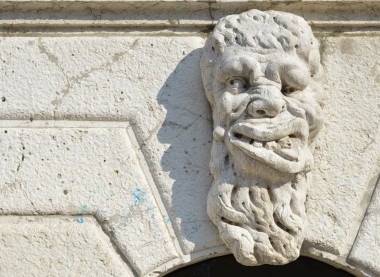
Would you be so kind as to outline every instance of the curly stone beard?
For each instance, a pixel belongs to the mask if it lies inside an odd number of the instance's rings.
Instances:
[[[301,246],[304,239],[304,232],[306,224],[305,201],[310,179],[309,171],[313,162],[311,150],[316,134],[321,127],[322,121],[318,104],[292,99],[287,102],[287,109],[284,113],[284,121],[276,120],[282,123],[265,123],[257,126],[246,121],[245,111],[233,122],[227,127],[216,126],[215,130],[210,165],[214,179],[208,197],[208,215],[218,228],[221,238],[234,255],[239,263],[250,266],[265,264],[285,264],[298,258]]]

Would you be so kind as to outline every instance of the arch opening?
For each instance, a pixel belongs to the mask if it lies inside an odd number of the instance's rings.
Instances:
[[[235,259],[233,255],[227,255],[209,259],[178,269],[164,276],[169,277],[214,277],[212,276],[223,277],[235,276],[244,277],[264,277],[287,276],[330,277],[352,277],[353,275],[343,270],[314,259],[302,256],[293,262],[282,266],[270,265],[266,265],[251,267],[239,264]]]

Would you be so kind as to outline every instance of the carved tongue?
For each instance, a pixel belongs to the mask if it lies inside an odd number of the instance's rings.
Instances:
[[[287,136],[279,140],[277,144],[277,147],[273,149],[274,152],[280,156],[286,159],[288,159],[294,161],[298,161],[298,160],[300,153],[301,147],[301,143],[299,139],[297,138]]]

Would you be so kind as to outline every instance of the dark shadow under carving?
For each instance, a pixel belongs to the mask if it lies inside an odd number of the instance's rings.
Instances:
[[[164,276],[167,277],[211,277],[215,276],[220,277],[228,277],[232,276],[247,277],[265,277],[290,276],[295,277],[299,276],[318,277],[349,277],[354,276],[349,273],[319,261],[305,257],[300,257],[295,261],[283,266],[265,265],[254,267],[243,266],[236,261],[233,255],[224,256],[210,259],[177,270]]]

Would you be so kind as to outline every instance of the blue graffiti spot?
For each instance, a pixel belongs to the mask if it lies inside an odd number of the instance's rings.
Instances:
[[[134,197],[134,205],[136,206],[141,202],[139,201],[143,201],[143,196],[144,198],[145,193],[144,191],[140,189],[137,189],[133,192],[132,193]]]
[[[85,204],[83,205],[81,205],[81,211],[84,212],[88,212],[89,211],[89,207]]]
[[[165,223],[171,224],[171,221],[169,217],[166,218],[165,216],[164,219]]]
[[[196,220],[196,216],[194,215],[187,214],[186,216],[185,214],[185,222],[192,222]]]
[[[80,224],[83,224],[85,221],[85,219],[81,214],[85,213],[89,211],[89,207],[85,204],[84,204],[80,206],[80,213],[76,216],[77,220]]]
[[[85,220],[82,216],[79,216],[78,215],[77,220],[80,224],[82,224],[86,221]]]
[[[198,226],[192,226],[191,231],[191,233],[195,233],[199,231],[199,230]]]
[[[149,212],[153,211],[154,208],[153,207],[149,207],[146,209],[146,213],[151,213]],[[154,215],[153,214],[153,216],[154,216]]]

